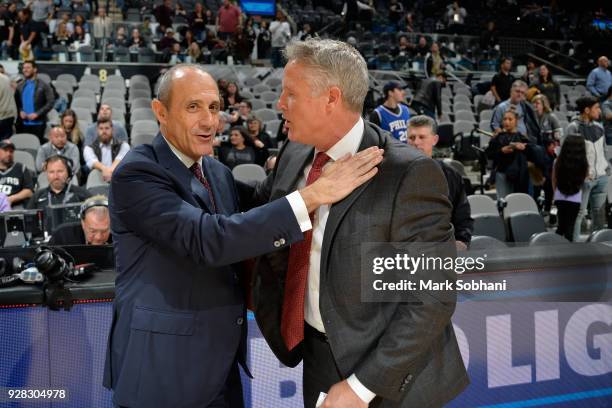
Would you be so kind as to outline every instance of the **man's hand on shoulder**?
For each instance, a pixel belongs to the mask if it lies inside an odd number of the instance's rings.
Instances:
[[[344,156],[325,168],[317,181],[299,191],[305,203],[309,213],[313,211],[321,205],[331,205],[343,199],[347,196],[355,189],[370,179],[376,174],[378,170],[376,166],[382,161],[384,150],[377,147],[372,147],[357,153],[353,156],[348,155]]]
[[[357,394],[353,390],[346,380],[335,384],[330,389],[327,396],[324,401],[322,408],[367,408],[368,404],[361,400]]]

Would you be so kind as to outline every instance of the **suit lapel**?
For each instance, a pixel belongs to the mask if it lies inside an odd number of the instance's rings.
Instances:
[[[190,190],[192,194],[194,201],[209,212],[213,213],[211,200],[208,193],[202,184],[193,176],[191,172],[179,159],[172,151],[162,135],[158,134],[153,142],[153,147],[161,164],[173,175],[178,178],[180,185]]]
[[[304,169],[313,157],[314,149],[313,147],[294,142],[288,142],[290,144],[283,156],[283,165],[279,166],[276,185],[276,189],[273,193],[273,199],[284,196],[296,190],[300,178],[303,174]]]
[[[217,213],[228,215],[234,212],[233,203],[233,198],[230,194],[230,189],[225,187],[226,179],[222,177],[222,173],[214,170],[211,161],[216,159],[205,156],[202,161],[204,173],[213,192]],[[204,187],[203,189],[206,193],[207,197],[210,196]]]
[[[356,189],[343,200],[333,205],[330,210],[325,228],[321,252],[321,260],[320,269],[322,275],[326,272],[331,243],[342,220],[348,211],[358,198],[372,181],[372,178]],[[384,141],[377,133],[370,129],[367,121],[365,125],[363,138],[358,150],[361,151],[373,146],[378,146],[384,149]]]

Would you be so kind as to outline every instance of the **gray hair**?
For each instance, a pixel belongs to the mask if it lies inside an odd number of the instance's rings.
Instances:
[[[515,80],[512,84],[512,89],[523,88],[528,88],[528,87],[527,83],[522,80]]]
[[[437,127],[436,123],[433,119],[428,116],[424,115],[418,115],[409,119],[408,123],[408,127],[412,128],[429,127],[434,135],[437,133]]]
[[[102,218],[109,217],[109,210],[107,206],[100,204],[101,205],[96,205],[87,209],[84,215],[85,216],[89,214],[93,214],[94,218],[98,219]],[[100,194],[89,197],[83,202],[82,206],[85,207],[91,203],[98,202],[96,203],[108,202],[107,196]]]
[[[369,81],[367,65],[364,59],[355,48],[344,42],[326,39],[313,38],[305,41],[294,41],[289,44],[284,51],[284,56],[288,62],[294,61],[306,67],[312,74],[309,79],[313,91],[320,92],[331,86],[337,86],[341,91],[344,104],[352,111],[362,113],[363,105],[369,86]]]
[[[172,83],[177,71],[184,69],[192,69],[200,72],[210,76],[210,75],[200,64],[194,64],[184,63],[182,64],[178,64],[173,66],[165,72],[162,75],[159,80],[159,83],[157,95],[157,99],[161,101],[164,106],[168,107],[170,106],[171,98]]]

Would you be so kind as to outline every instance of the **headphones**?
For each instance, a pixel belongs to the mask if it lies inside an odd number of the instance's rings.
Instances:
[[[80,209],[79,216],[81,220],[84,220],[86,215],[87,211],[94,207],[104,207],[108,208],[109,204],[107,199],[94,199],[96,200],[86,201],[82,204]]]
[[[47,166],[50,160],[54,160],[55,161],[58,157],[64,163],[67,169],[68,175],[68,180],[72,179],[74,175],[74,172],[72,160],[62,155],[56,154],[49,157],[44,161],[43,170],[44,171],[46,171]]]

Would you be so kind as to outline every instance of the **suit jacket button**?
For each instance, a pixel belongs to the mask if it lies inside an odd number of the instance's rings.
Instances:
[[[276,241],[274,241],[274,247],[278,248],[282,245],[280,241],[278,240]]]
[[[281,238],[279,241],[281,245],[285,245],[286,242],[285,239]]]
[[[238,325],[242,325],[244,321],[243,317],[238,317],[236,320],[236,324]]]

